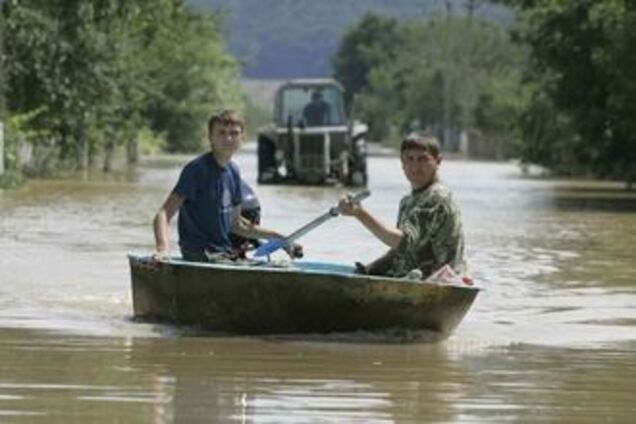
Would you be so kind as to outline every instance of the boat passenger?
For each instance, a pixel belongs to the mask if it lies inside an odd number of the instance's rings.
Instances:
[[[357,273],[402,277],[414,270],[420,270],[424,279],[448,264],[459,275],[465,274],[464,247],[464,239],[460,211],[448,187],[439,180],[438,171],[442,158],[440,146],[436,138],[431,136],[411,135],[401,142],[401,162],[403,171],[411,186],[411,193],[401,199],[400,203],[396,228],[387,226],[371,214],[359,203],[353,203],[349,195],[343,197],[339,203],[339,211],[344,215],[353,216],[381,241],[391,248],[383,256],[365,265],[356,262]]]
[[[166,259],[169,253],[169,221],[179,211],[178,224],[179,244],[183,259],[191,261],[207,261],[211,257],[221,255],[234,256],[230,239],[231,232],[245,238],[268,239],[282,238],[282,234],[250,222],[241,215],[241,204],[243,197],[239,167],[231,159],[240,146],[244,130],[244,123],[237,113],[231,110],[225,110],[210,117],[207,124],[210,151],[192,160],[182,169],[177,183],[155,216],[153,224],[156,248],[155,259]],[[283,247],[290,254],[301,250],[297,245]]]

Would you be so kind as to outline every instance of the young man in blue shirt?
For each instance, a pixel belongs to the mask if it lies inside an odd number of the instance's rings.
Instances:
[[[231,159],[240,146],[244,125],[238,114],[230,110],[226,110],[211,117],[208,122],[208,136],[211,151],[192,160],[182,169],[178,182],[154,218],[153,226],[156,246],[155,259],[167,258],[170,250],[169,239],[169,222],[178,210],[179,246],[184,259],[192,261],[207,261],[210,255],[232,253],[230,232],[246,238],[263,239],[283,238],[281,234],[254,224],[241,216],[242,193],[240,172],[237,166]],[[287,247],[288,252],[300,250],[299,246],[294,248]]]

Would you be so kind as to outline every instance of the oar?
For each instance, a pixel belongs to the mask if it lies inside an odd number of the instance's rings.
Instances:
[[[327,212],[308,223],[288,236],[284,238],[273,239],[257,248],[253,256],[257,257],[269,255],[283,247],[290,244],[328,220],[339,215],[338,207],[335,205],[328,210]],[[354,203],[358,203],[370,195],[370,190],[364,190],[352,196],[351,201]]]

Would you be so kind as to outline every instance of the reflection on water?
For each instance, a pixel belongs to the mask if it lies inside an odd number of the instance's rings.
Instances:
[[[634,249],[636,238],[636,195],[606,183],[584,183],[521,179],[516,168],[510,164],[445,162],[441,172],[462,205],[472,272],[485,288],[454,337],[442,344],[378,344],[371,338],[342,343],[336,338],[309,337],[305,339],[196,337],[178,329],[132,323],[126,251],[145,252],[152,248],[151,218],[176,180],[182,158],[150,162],[140,170],[109,179],[68,181],[34,181],[19,190],[0,193],[0,423],[12,418],[46,422],[171,422],[175,421],[296,422],[460,422],[522,420],[531,415],[538,421],[627,421],[634,413],[636,331]],[[256,186],[263,208],[264,223],[289,233],[330,208],[343,190],[339,188]],[[337,218],[310,233],[302,240],[310,260],[369,261],[385,249],[350,218]],[[397,159],[371,158],[369,209],[389,222],[394,222],[399,198],[407,191]],[[247,182],[254,183],[256,163],[252,155],[244,154],[238,158]]]
[[[526,345],[492,346],[451,341],[442,344],[368,345],[268,341],[246,338],[181,337],[177,338],[94,338],[79,336],[56,337],[49,333],[2,330],[0,334],[0,358],[5,372],[0,383],[0,416],[41,417],[43,422],[263,422],[274,423],[335,422],[372,423],[415,422],[500,422],[512,420],[555,422],[629,422],[634,413],[633,394],[636,387],[634,344],[618,345],[611,349],[579,350],[564,348],[543,348]]]
[[[563,183],[555,187],[556,195],[554,199],[554,204],[556,208],[583,212],[587,211],[592,212],[619,212],[632,213],[636,211],[636,195],[632,192],[626,190],[624,186],[598,182],[587,185],[581,185],[581,183],[571,182],[569,183]]]

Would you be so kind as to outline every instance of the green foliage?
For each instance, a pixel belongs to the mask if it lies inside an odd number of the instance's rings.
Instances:
[[[392,139],[399,138],[403,121],[404,110],[399,102],[400,92],[396,89],[397,78],[395,70],[390,67],[379,67],[370,71],[369,80],[369,87],[363,91],[357,99],[356,110],[356,114],[370,124],[370,132],[369,137],[373,140]]]
[[[553,170],[557,170],[562,174],[573,175],[581,172],[575,157],[576,151],[570,146],[570,141],[574,141],[572,137],[572,123],[568,116],[558,110],[546,93],[540,90],[540,86],[536,86],[527,107],[523,112],[520,122],[520,131],[523,142],[521,150],[522,158],[525,162],[539,163]],[[545,140],[551,140],[551,143],[545,143]]]
[[[342,65],[336,69],[339,80],[356,82],[348,85],[354,96],[359,92],[357,111],[370,125],[372,139],[396,139],[413,130],[427,130],[437,134],[442,139],[443,128],[446,124],[456,139],[462,130],[477,130],[489,137],[506,138],[511,144],[516,136],[516,123],[529,96],[525,93],[521,79],[526,57],[525,50],[514,45],[504,29],[473,17],[450,16],[403,23],[368,15],[345,36],[335,62]],[[457,148],[457,140],[454,145],[446,145],[447,150]]]
[[[353,27],[344,35],[333,61],[335,78],[342,83],[345,89],[345,102],[350,105],[353,96],[369,86],[369,75],[372,70],[387,62],[395,59],[399,51],[397,47],[403,44],[402,36],[399,31],[396,19],[368,13]]]
[[[240,85],[239,64],[225,53],[223,40],[219,32],[220,24],[216,16],[185,13],[173,21],[171,25],[160,28],[167,36],[153,46],[156,65],[159,90],[155,91],[145,113],[155,130],[166,134],[168,151],[199,151],[205,144],[206,121],[211,113],[223,107],[242,110],[244,106]]]
[[[272,115],[272,111],[269,109],[255,103],[245,96],[245,112],[244,114],[246,130],[246,135],[248,139],[251,137],[256,138],[256,135],[260,129],[271,121]]]
[[[21,114],[36,110],[43,110],[28,125],[28,129],[45,129],[50,133],[44,149],[36,149],[50,161],[79,168],[89,166],[101,154],[110,159],[115,148],[138,138],[140,129],[150,129],[158,134],[165,134],[166,148],[171,151],[195,150],[200,147],[207,115],[224,105],[242,109],[237,63],[225,53],[218,16],[193,14],[181,0],[146,0],[135,2],[120,0],[23,0],[5,3],[3,10],[7,32],[12,36],[6,39],[7,102],[10,114]],[[45,167],[39,157],[34,156],[35,167]]]
[[[44,107],[27,113],[17,115],[13,115],[5,122],[4,147],[4,160],[6,172],[11,175],[19,175],[21,170],[22,160],[20,153],[20,149],[26,146],[30,147],[40,144],[50,136],[49,131],[34,128],[33,122],[46,112]]]
[[[141,154],[146,155],[150,155],[157,154],[161,152],[165,149],[166,143],[165,136],[162,134],[158,134],[150,129],[148,128],[141,128],[137,134],[137,138],[139,142],[139,149]]]
[[[584,0],[573,2],[539,0],[517,3],[522,11],[523,25],[519,30],[520,39],[531,46],[533,66],[528,77],[540,82],[538,89],[540,95],[533,98],[534,103],[528,108],[524,129],[525,134],[541,134],[541,136],[523,139],[529,146],[527,159],[547,165],[558,171],[591,172],[600,176],[622,178],[630,182],[636,178],[636,125],[633,118],[636,112],[636,84],[633,77],[636,73],[636,36],[633,30],[636,23],[636,4],[629,0]],[[557,134],[533,130],[532,125],[540,125],[541,106],[548,101],[558,116],[568,123],[567,130],[558,129]]]
[[[0,9],[0,120],[4,119],[6,112],[6,107],[5,92],[6,88],[5,67],[4,63],[5,59],[4,50],[5,26],[3,16]]]

